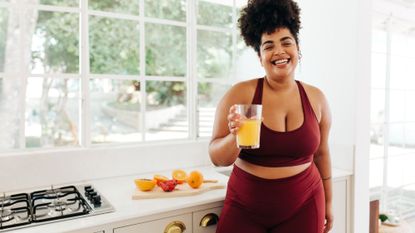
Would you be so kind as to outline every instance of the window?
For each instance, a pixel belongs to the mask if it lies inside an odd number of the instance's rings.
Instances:
[[[415,217],[415,172],[412,166],[415,162],[415,114],[412,102],[415,100],[415,66],[415,37],[409,33],[395,30],[391,26],[384,29],[373,29],[372,58],[371,107],[371,137],[370,160],[370,189],[372,198],[381,199],[381,211],[394,214],[404,219]]]
[[[210,137],[213,123],[215,108],[220,98],[236,79],[238,58],[247,49],[238,35],[236,21],[240,7],[247,3],[231,0],[224,1],[210,0],[187,1],[183,0],[125,0],[121,1],[99,0],[80,1],[76,0],[29,0],[25,1],[0,1],[0,150],[5,151],[28,149],[86,147],[127,143],[145,143],[149,141],[178,140],[195,140],[202,137]]]

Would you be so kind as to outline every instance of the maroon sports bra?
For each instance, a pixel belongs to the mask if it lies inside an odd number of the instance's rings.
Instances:
[[[273,130],[269,128],[262,123],[261,125],[260,148],[256,149],[242,149],[238,157],[253,164],[269,167],[278,167],[298,165],[313,161],[313,154],[317,151],[320,143],[320,130],[318,121],[303,87],[299,81],[296,81],[300,93],[303,113],[304,116],[303,123],[300,127],[291,131],[283,132]],[[261,104],[264,78],[260,78],[258,81],[252,104]]]

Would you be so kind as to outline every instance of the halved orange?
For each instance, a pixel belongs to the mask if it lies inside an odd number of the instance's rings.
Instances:
[[[182,184],[186,181],[187,177],[187,175],[185,171],[181,169],[176,169],[172,171],[172,178],[177,181],[178,184]]]
[[[169,178],[163,175],[157,174],[155,174],[153,178],[153,179],[158,186],[159,184],[159,182],[163,182],[169,180]]]
[[[155,182],[153,180],[149,179],[135,179],[134,181],[137,187],[138,188],[142,191],[151,191],[155,186]]]

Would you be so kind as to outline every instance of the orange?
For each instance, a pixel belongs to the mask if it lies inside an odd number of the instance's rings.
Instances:
[[[178,184],[182,184],[186,181],[187,175],[185,171],[180,169],[177,169],[172,171],[172,178],[177,181]]]
[[[158,186],[159,182],[163,182],[169,180],[169,178],[163,175],[157,174],[155,175],[154,175],[153,179]]]
[[[202,185],[203,181],[203,176],[201,172],[196,170],[191,172],[190,173],[187,179],[187,184],[188,182],[189,186],[195,189],[199,188]]]
[[[138,188],[142,191],[151,191],[155,186],[155,182],[153,180],[149,179],[135,179],[134,181],[137,187]]]

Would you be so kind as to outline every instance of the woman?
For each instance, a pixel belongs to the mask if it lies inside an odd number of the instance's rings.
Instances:
[[[223,97],[217,108],[212,138],[209,147],[209,152],[212,162],[217,166],[235,165],[229,180],[226,198],[216,233],[246,232],[251,233],[316,233],[329,232],[333,224],[330,158],[328,144],[328,138],[331,121],[329,107],[323,93],[315,87],[295,80],[295,70],[300,58],[298,43],[298,35],[300,27],[300,10],[297,4],[291,0],[249,0],[248,4],[242,11],[238,22],[243,37],[247,45],[254,48],[266,73],[266,77],[245,81],[234,85]],[[260,149],[238,149],[236,143],[236,135],[240,126],[240,115],[236,113],[235,104],[259,104],[263,105],[260,145]]]

